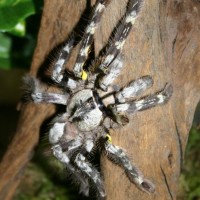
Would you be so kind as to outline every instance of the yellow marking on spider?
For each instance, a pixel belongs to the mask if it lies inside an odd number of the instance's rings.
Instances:
[[[106,134],[106,138],[109,143],[112,144],[112,139],[110,135],[108,134]]]
[[[82,80],[85,80],[83,81],[87,80],[88,76],[87,72],[83,70],[81,73],[81,76]]]

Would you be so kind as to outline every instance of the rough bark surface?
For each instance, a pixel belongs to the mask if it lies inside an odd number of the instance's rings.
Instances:
[[[139,168],[144,172],[145,176],[152,180],[156,186],[156,192],[152,195],[148,195],[140,191],[131,184],[121,169],[102,157],[102,164],[108,200],[126,200],[133,199],[137,200],[176,199],[178,181],[189,131],[191,126],[195,109],[200,97],[200,5],[199,1],[177,0],[153,0],[149,1],[145,1],[143,9],[127,42],[123,51],[126,65],[122,74],[119,78],[118,83],[123,86],[130,81],[144,75],[150,74],[154,80],[154,86],[145,95],[161,90],[168,83],[172,84],[174,91],[173,95],[170,101],[165,105],[141,112],[135,115],[130,117],[130,123],[119,130],[111,131],[113,143],[124,148]],[[22,173],[33,152],[34,148],[38,141],[40,127],[46,118],[53,114],[54,110],[53,106],[43,106],[27,105],[22,107],[20,119],[15,136],[6,153],[0,165],[0,199],[11,199],[20,179]],[[31,74],[36,75],[39,69],[44,62],[50,51],[58,44],[64,40],[76,24],[84,10],[86,3],[84,0],[77,1],[65,0],[54,1],[46,0],[36,49],[31,67]],[[95,48],[97,55],[101,48],[105,45],[113,27],[115,27],[118,21],[123,14],[127,0],[113,0],[104,14],[101,26],[95,36]]]

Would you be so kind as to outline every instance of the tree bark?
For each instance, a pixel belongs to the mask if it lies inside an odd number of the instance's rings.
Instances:
[[[154,85],[146,94],[154,93],[163,89],[166,83],[170,83],[173,87],[173,96],[167,104],[144,111],[130,117],[130,123],[126,126],[111,132],[113,143],[120,146],[127,151],[135,164],[142,170],[146,177],[153,181],[156,186],[156,191],[154,195],[149,195],[142,192],[129,182],[122,169],[113,164],[104,157],[102,159],[102,167],[105,180],[105,184],[108,200],[134,199],[136,200],[159,199],[176,199],[177,189],[181,167],[183,162],[184,152],[187,142],[188,134],[191,127],[195,109],[200,97],[200,7],[199,1],[177,0],[152,0],[150,1],[145,1],[142,11],[127,41],[123,52],[124,56],[125,66],[123,73],[118,79],[117,83],[121,86],[123,86],[132,80],[145,75],[151,75],[154,80]],[[54,113],[54,106],[49,106],[27,105],[22,107],[19,122],[15,136],[6,153],[0,165],[0,199],[11,199],[18,184],[23,170],[26,164],[30,159],[34,148],[38,141],[40,127],[46,118]],[[44,62],[50,51],[58,44],[63,41],[74,27],[84,10],[86,5],[86,0],[77,1],[65,0],[54,1],[46,0],[38,39],[38,43],[34,55],[30,73],[35,76],[39,69]],[[105,12],[102,19],[100,27],[95,35],[95,52],[97,56],[100,49],[105,45],[112,30],[116,25],[118,21],[124,13],[127,0],[113,0]]]

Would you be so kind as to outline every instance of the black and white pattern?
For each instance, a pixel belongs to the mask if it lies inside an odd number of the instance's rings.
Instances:
[[[55,64],[51,74],[51,78],[55,85],[60,86],[64,91],[62,94],[46,92],[42,87],[38,79],[28,76],[24,78],[28,90],[26,94],[34,103],[48,103],[61,104],[66,106],[66,112],[58,116],[53,120],[51,128],[49,132],[49,141],[52,146],[52,154],[59,160],[78,182],[80,187],[80,191],[87,196],[90,194],[90,184],[96,190],[98,198],[103,199],[106,197],[102,176],[89,160],[95,151],[103,152],[112,161],[121,167],[131,182],[135,184],[138,188],[148,193],[153,193],[155,190],[154,184],[145,178],[141,171],[135,166],[131,162],[127,154],[119,147],[114,145],[109,134],[109,130],[115,124],[125,125],[128,121],[128,115],[166,103],[170,98],[172,94],[172,86],[167,84],[163,90],[155,94],[136,100],[135,99],[153,85],[153,79],[149,76],[143,76],[133,81],[126,87],[121,89],[115,90],[112,84],[121,72],[123,65],[123,61],[121,53],[122,49],[127,38],[141,9],[142,0],[129,0],[127,7],[126,12],[119,25],[112,40],[108,44],[105,53],[99,56],[100,63],[97,67],[91,66],[85,68],[85,64],[88,58],[89,50],[93,42],[93,38],[94,34],[97,29],[104,11],[109,4],[111,0],[97,0],[90,20],[83,36],[78,55],[72,73],[66,70],[64,66],[68,60],[72,50],[74,49],[75,40],[72,36],[64,46]]]

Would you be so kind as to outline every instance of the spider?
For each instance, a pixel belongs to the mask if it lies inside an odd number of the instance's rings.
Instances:
[[[156,190],[154,184],[146,178],[138,168],[132,164],[125,150],[113,144],[108,130],[112,128],[116,125],[123,126],[128,123],[128,115],[166,103],[170,98],[172,94],[172,86],[167,84],[163,90],[157,93],[139,100],[134,100],[137,96],[141,94],[153,85],[153,79],[148,75],[139,78],[133,81],[127,86],[123,88],[116,87],[113,83],[123,69],[123,61],[122,48],[141,9],[142,0],[129,0],[127,6],[125,14],[119,24],[111,41],[109,41],[106,50],[90,66],[86,68],[85,64],[88,58],[89,50],[93,41],[93,37],[104,11],[111,0],[98,0],[94,6],[93,12],[82,39],[79,52],[72,72],[65,69],[65,64],[69,58],[75,44],[75,40],[73,36],[66,42],[61,51],[51,73],[51,78],[55,85],[61,87],[64,91],[62,94],[58,93],[51,93],[44,90],[41,86],[40,81],[36,78],[29,76],[25,76],[25,83],[29,88],[28,95],[34,103],[49,103],[66,105],[66,112],[59,115],[53,120],[52,125],[49,131],[49,141],[51,145],[52,154],[57,158],[74,177],[80,185],[80,192],[87,196],[89,195],[91,183],[95,187],[98,197],[104,199],[106,195],[101,175],[88,159],[92,156],[94,151],[104,152],[109,159],[124,169],[125,173],[131,182],[135,184],[140,189],[148,193],[152,193]]]

